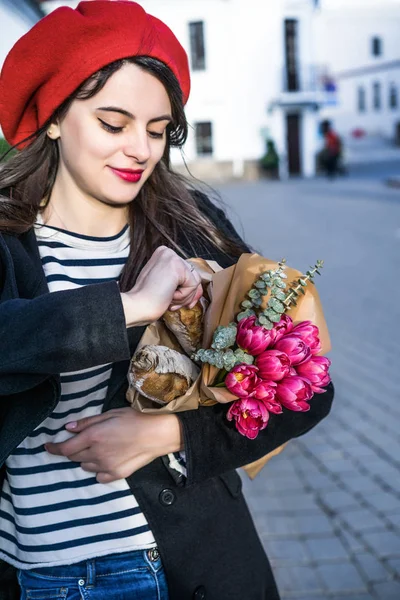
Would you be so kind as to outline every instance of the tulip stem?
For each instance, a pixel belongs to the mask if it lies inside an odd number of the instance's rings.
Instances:
[[[213,387],[224,387],[225,385],[225,380],[226,376],[228,373],[228,371],[224,369],[221,369],[217,375],[213,384]]]

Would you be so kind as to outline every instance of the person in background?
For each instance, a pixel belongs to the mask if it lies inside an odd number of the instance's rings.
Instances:
[[[132,1],[93,1],[57,9],[37,23],[9,52],[0,78],[0,121],[6,140],[20,151],[0,167],[0,461],[2,477],[0,507],[0,600],[52,598],[71,600],[204,600],[279,600],[279,596],[271,569],[241,491],[241,480],[235,469],[254,461],[313,427],[330,412],[333,388],[311,400],[309,412],[272,415],[267,428],[254,440],[241,436],[225,416],[229,406],[220,404],[174,414],[147,414],[134,411],[126,401],[128,364],[147,325],[159,319],[168,308],[192,307],[203,294],[199,276],[186,259],[195,256],[216,261],[227,268],[249,249],[219,207],[170,167],[170,148],[183,146],[189,128],[183,111],[191,90],[187,55],[170,28]]]
[[[338,174],[343,173],[343,167],[341,163],[342,153],[342,142],[340,137],[333,129],[329,120],[324,120],[321,124],[320,128],[324,141],[324,147],[320,154],[320,164],[322,169],[329,178],[333,178]]]

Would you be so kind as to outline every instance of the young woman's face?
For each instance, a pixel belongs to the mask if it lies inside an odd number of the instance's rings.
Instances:
[[[57,177],[62,177],[64,192],[78,190],[86,196],[109,205],[125,205],[134,199],[162,157],[166,143],[166,128],[171,119],[171,106],[168,95],[164,87],[158,79],[133,64],[127,64],[111,76],[100,92],[90,99],[73,101],[67,114],[57,126],[60,151],[60,165]]]

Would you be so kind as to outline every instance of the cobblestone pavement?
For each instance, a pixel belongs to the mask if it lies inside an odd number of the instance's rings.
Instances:
[[[387,188],[379,181],[350,178],[332,182],[318,181],[304,182],[235,184],[221,189],[234,222],[242,221],[247,241],[265,255],[275,259],[285,256],[289,264],[304,270],[318,258],[326,259],[323,275],[317,282],[332,337],[332,375],[336,389],[336,397],[331,415],[308,435],[291,442],[281,455],[271,460],[252,483],[243,475],[245,493],[263,543],[271,560],[283,598],[298,600],[400,600],[400,282],[400,191]]]

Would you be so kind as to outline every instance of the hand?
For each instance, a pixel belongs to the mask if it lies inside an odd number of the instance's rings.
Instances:
[[[123,408],[113,410],[91,417],[84,418],[66,425],[67,430],[77,434],[65,442],[45,444],[46,449],[49,453],[68,457],[72,461],[81,463],[82,470],[95,473],[98,483],[107,483],[127,477],[159,456],[178,451],[182,448],[182,435],[178,417],[172,414],[168,415],[143,414],[130,408]]]
[[[192,266],[180,257],[172,250],[164,246],[159,246],[140,273],[135,285],[130,292],[121,294],[127,325],[144,325],[158,320],[168,309],[177,310],[184,306],[193,307],[203,294],[200,276]]]

